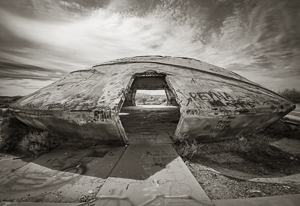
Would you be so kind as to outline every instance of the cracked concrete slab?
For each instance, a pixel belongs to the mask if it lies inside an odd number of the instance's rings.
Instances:
[[[160,144],[156,145],[144,144],[138,145],[130,145],[97,195],[95,205],[120,205],[124,206],[135,205],[191,205],[213,205],[204,191],[188,169],[171,144]]]
[[[0,157],[0,166],[1,164],[0,171],[0,179],[5,176],[13,172],[19,168],[20,168],[35,159],[36,158],[27,158],[11,157],[5,158],[7,157]]]
[[[90,195],[91,191],[96,194],[104,183],[104,182],[125,150],[125,147],[92,146],[88,147],[84,147],[79,144],[65,144],[42,156],[5,176],[0,179],[0,199],[12,201],[20,201],[67,202],[75,202],[85,195]],[[108,152],[102,157],[97,157],[94,152],[100,149]]]

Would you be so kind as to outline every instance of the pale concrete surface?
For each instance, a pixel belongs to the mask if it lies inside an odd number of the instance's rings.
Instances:
[[[300,156],[300,140],[296,139],[292,139],[284,138],[280,140],[270,144],[270,145],[275,147],[283,151],[292,155],[295,155]]]
[[[151,145],[130,145],[97,195],[95,205],[103,206],[118,205],[127,206],[134,205],[138,206],[139,205],[174,205],[178,206],[185,205],[193,206],[208,205],[213,205],[204,191],[178,155],[173,146],[169,144],[159,145]]]
[[[300,204],[300,194],[295,194],[297,195],[287,195],[279,196],[263,197],[253,198],[237,199],[217,200],[213,200],[213,203],[217,206],[299,206]]]
[[[65,144],[42,156],[5,176],[0,179],[0,199],[11,201],[23,201],[64,202],[77,202],[83,196],[97,193],[102,185],[125,150],[125,147],[113,147],[102,146],[88,147],[84,148],[81,144]]]
[[[22,158],[22,159],[17,157],[11,156],[13,157],[0,157],[0,179],[5,176],[13,172],[17,169],[20,168],[35,159],[36,158]]]

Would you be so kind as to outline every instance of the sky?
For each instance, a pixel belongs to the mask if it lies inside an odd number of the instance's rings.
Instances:
[[[102,62],[119,58],[144,55],[156,55],[194,58],[215,65],[228,69],[241,75],[276,92],[285,88],[293,88],[300,89],[300,0],[0,0],[0,96],[27,95],[59,79],[72,71],[85,69]]]

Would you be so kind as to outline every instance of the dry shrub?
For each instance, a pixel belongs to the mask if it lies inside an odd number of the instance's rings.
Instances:
[[[12,154],[15,154],[19,152],[18,143],[22,141],[23,137],[29,133],[33,129],[26,125],[21,122],[17,119],[13,117],[5,117],[7,118],[3,118],[3,120],[1,123],[1,131],[0,129],[1,137],[0,148],[0,152]]]
[[[44,131],[34,128],[28,126],[24,124],[17,119],[13,117],[4,118],[1,124],[1,133],[0,152],[12,154],[16,155],[37,156],[45,153],[57,147],[60,143],[55,138],[48,134],[48,132]]]
[[[201,147],[203,145],[198,144],[195,139],[193,140],[186,139],[181,142],[178,142],[174,145],[176,150],[179,155],[180,156],[184,158],[191,159],[196,155],[197,155],[198,151]]]
[[[55,148],[55,145],[56,147],[55,141],[52,137],[48,135],[48,132],[44,131],[40,132],[38,131],[34,131],[24,136],[22,140],[19,144],[19,147],[21,151],[25,154],[32,156],[37,156],[48,152]]]

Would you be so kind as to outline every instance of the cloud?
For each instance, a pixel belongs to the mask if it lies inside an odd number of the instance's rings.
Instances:
[[[0,68],[2,68],[0,72],[1,76],[1,78],[10,79],[29,79],[44,80],[48,80],[60,78],[62,77],[63,71],[52,69],[48,69],[43,67],[39,67],[31,65],[22,64],[16,63],[16,64],[5,62],[0,62]]]
[[[2,1],[6,3],[0,11],[0,60],[1,64],[0,78],[14,80],[31,79],[52,81],[56,78],[69,72],[87,67],[100,62],[123,57],[141,55],[157,55],[184,56],[199,59],[234,71],[252,80],[270,88],[285,85],[296,87],[300,86],[294,79],[300,76],[299,68],[300,40],[300,23],[299,4],[297,0],[265,1],[218,0],[208,1],[204,0],[152,1],[125,0],[88,1],[76,0],[51,2],[53,1],[29,1]]]

